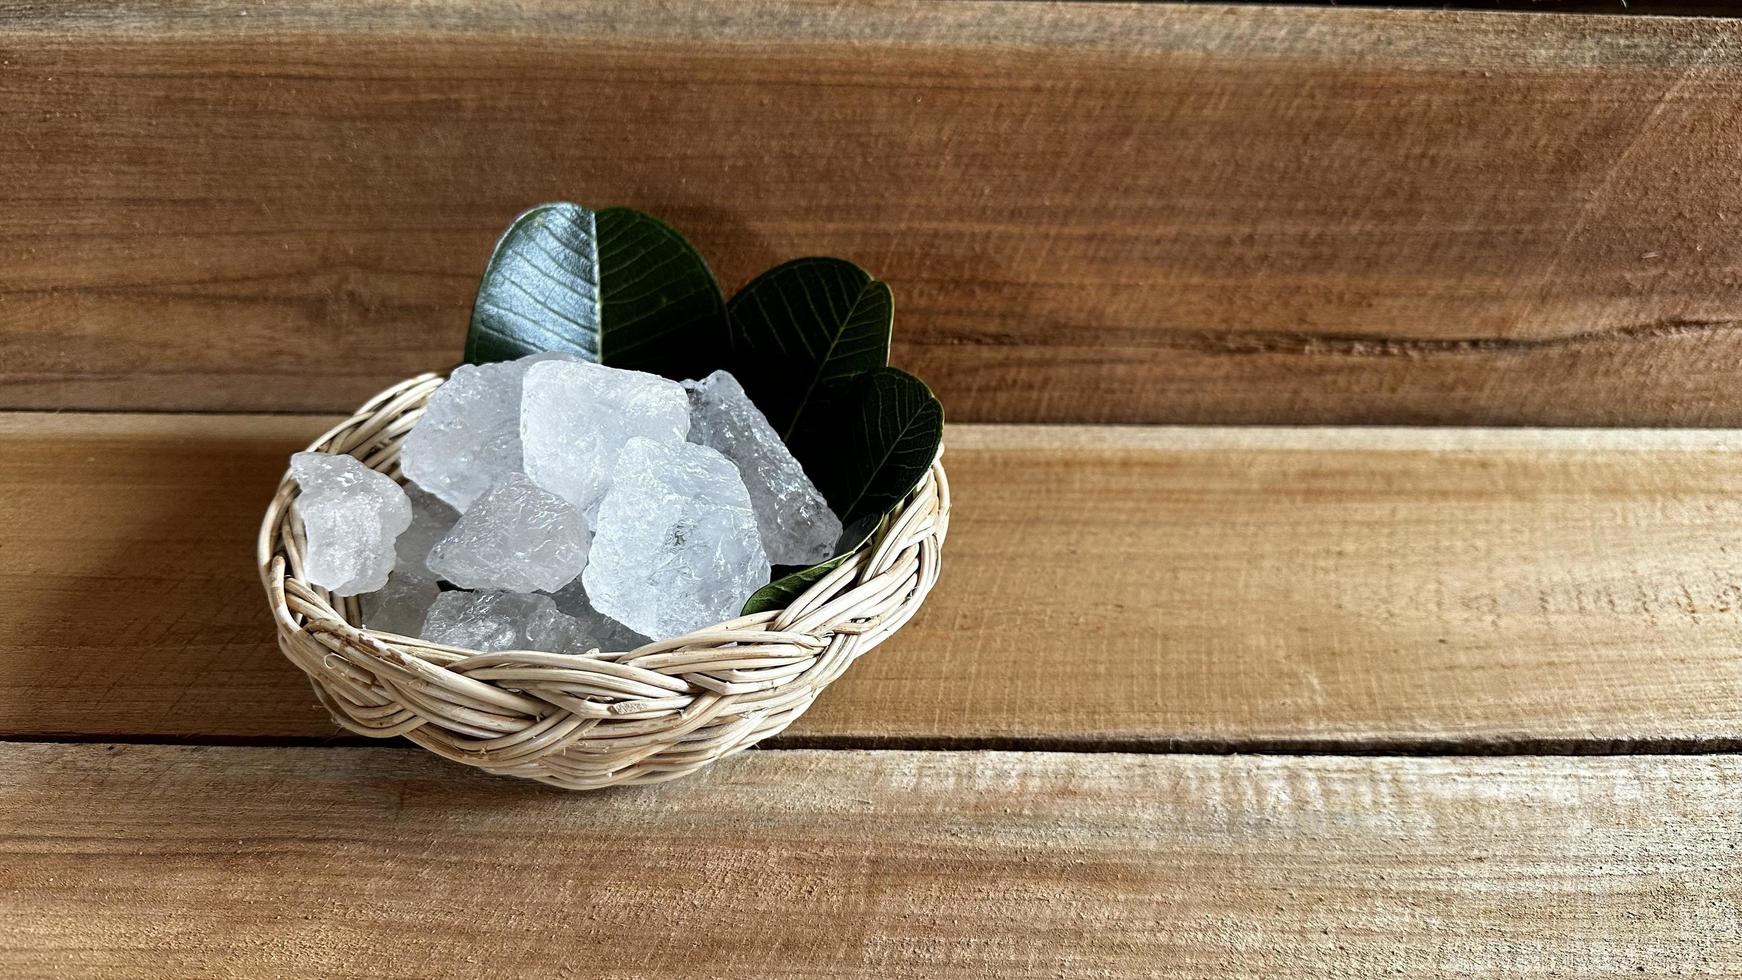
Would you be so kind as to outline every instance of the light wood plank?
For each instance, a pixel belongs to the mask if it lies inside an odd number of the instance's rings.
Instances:
[[[1399,748],[1536,746],[1559,751],[1619,742],[1638,748],[1734,747],[1742,735],[1742,594],[1734,530],[1742,523],[1742,434],[1724,432],[1302,429],[1166,429],[951,426],[946,457],[956,502],[943,579],[921,616],[837,683],[787,736],[787,744],[1151,745]],[[217,738],[323,737],[335,731],[298,675],[278,654],[251,561],[256,524],[288,456],[328,426],[325,417],[0,415],[0,733]]]
[[[0,141],[0,406],[41,407],[347,410],[379,387],[457,356],[472,291],[491,241],[515,211],[558,196],[652,208],[691,233],[731,290],[768,265],[799,254],[842,253],[890,280],[900,301],[896,359],[933,383],[957,421],[1403,422],[1742,425],[1733,372],[1742,352],[1741,244],[1732,227],[1742,210],[1742,24],[1732,21],[1201,5],[989,2],[832,4],[756,0],[723,15],[703,0],[661,4],[486,0],[450,6],[331,0],[242,11],[225,2],[0,4],[0,127],[20,138]]]
[[[581,797],[477,775],[411,750],[7,745],[0,747],[0,971],[11,977],[231,976],[272,978],[523,975],[591,977],[1351,977],[1588,977],[1735,976],[1742,962],[1742,762],[1735,757],[1568,759],[1386,759],[970,753],[753,752],[686,781]]]

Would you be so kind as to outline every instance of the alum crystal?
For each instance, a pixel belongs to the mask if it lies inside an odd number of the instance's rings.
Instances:
[[[734,464],[716,451],[693,443],[630,439],[618,455],[609,490],[600,505],[595,523],[596,535],[582,581],[595,609],[651,639],[665,639],[736,616],[748,596],[768,581],[770,572],[746,488]]]
[[[681,384],[656,376],[579,361],[554,361],[532,365],[526,372],[522,399],[520,431],[525,473],[540,486],[564,498],[591,522],[608,488],[619,451],[631,438],[640,437],[668,443],[682,443],[689,427],[688,401]]]
[[[390,478],[369,468],[349,455],[302,451],[291,457],[291,472],[301,491],[298,503],[307,542],[303,565],[308,580],[343,597],[381,589],[395,564],[395,540],[412,522],[411,506],[403,490]]]
[[[714,448],[736,464],[747,488],[768,559],[773,564],[810,565],[830,558],[842,533],[842,524],[781,439],[732,374],[721,369],[701,381],[684,382],[692,406],[688,441]]]
[[[428,566],[444,579],[466,589],[498,589],[512,592],[557,591],[573,580],[584,569],[591,535],[579,514],[566,502],[517,473],[502,479],[470,507],[431,553]]]
[[[485,652],[509,650],[534,650],[559,653],[582,653],[579,625],[573,618],[559,612],[553,599],[546,595],[503,592],[474,592],[449,591],[440,594],[430,608],[421,632],[421,638],[442,644]]]
[[[553,595],[557,608],[577,621],[582,639],[582,650],[598,649],[607,652],[624,652],[632,650],[648,642],[648,638],[619,623],[595,609],[585,591],[583,577],[577,578],[567,586]]]
[[[412,485],[403,488],[411,504],[412,520],[408,529],[399,535],[395,547],[397,562],[384,587],[361,597],[364,624],[372,629],[408,636],[418,636],[428,609],[438,595],[437,576],[427,565],[431,549],[450,531],[458,516],[452,508],[425,490]]]
[[[436,579],[402,574],[396,570],[381,589],[363,594],[361,604],[364,625],[371,629],[412,637],[418,636],[428,609],[440,593]]]
[[[568,354],[544,353],[512,361],[458,367],[430,397],[423,415],[403,442],[400,466],[408,478],[462,512],[502,477],[522,470],[520,419],[523,380],[530,366],[546,361],[571,359]]]

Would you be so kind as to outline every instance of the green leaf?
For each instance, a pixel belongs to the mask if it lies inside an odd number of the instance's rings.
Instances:
[[[656,373],[675,380],[698,379],[729,362],[731,346],[722,294],[705,260],[681,234],[657,218],[631,208],[615,207],[598,210],[596,220],[603,316],[599,361],[610,366]]]
[[[774,566],[775,580],[754,593],[745,603],[740,615],[749,615],[764,611],[784,609],[813,585],[846,560],[847,552],[811,567],[794,566]]]
[[[882,367],[828,390],[816,410],[808,414],[789,447],[851,535],[855,526],[881,518],[910,492],[928,472],[942,441],[943,407],[924,382],[899,369]]]
[[[678,232],[654,217],[629,208],[613,207],[594,212],[569,202],[538,205],[517,218],[495,247],[478,293],[465,357],[469,363],[504,360],[544,351],[564,351],[613,366],[658,373],[677,380],[702,377],[729,361],[731,343],[722,295],[705,261]]]
[[[502,361],[544,351],[565,351],[598,360],[601,328],[599,261],[593,212],[572,203],[540,204],[517,217],[498,241],[489,260],[474,305],[465,353],[467,363]]]
[[[841,384],[827,386],[791,441],[789,447],[845,526],[834,558],[817,565],[784,574],[752,595],[743,609],[746,614],[785,607],[865,542],[891,510],[912,492],[928,472],[942,442],[943,406],[922,381],[898,369],[882,367]]]
[[[735,374],[778,433],[789,442],[830,388],[888,363],[894,302],[889,288],[849,261],[814,257],[794,260],[763,273],[734,296],[727,308],[731,324]]]

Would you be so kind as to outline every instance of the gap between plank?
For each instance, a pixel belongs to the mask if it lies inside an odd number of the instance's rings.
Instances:
[[[1593,452],[1742,452],[1742,429],[1709,427],[1627,427],[1335,425],[1219,425],[1195,424],[962,422],[946,425],[946,460],[948,450],[1030,451],[1053,454],[1063,451],[1259,451],[1474,452],[1547,450]],[[0,409],[0,436],[61,437],[124,437],[147,433],[158,436],[201,437],[235,436],[237,423],[255,423],[252,434],[266,433],[300,445],[348,417],[343,413],[116,410],[112,411]]]
[[[1457,11],[1592,15],[1601,16],[1705,17],[1716,19],[1734,19],[1742,15],[1727,0],[1240,0],[1240,7],[1316,8],[1320,7],[1379,8],[1391,10]],[[1230,0],[1137,0],[1146,5],[1200,5],[1225,6]],[[1130,2],[1126,0],[1067,0],[1070,4],[1085,5]],[[1010,3],[1051,2],[1055,0],[1001,0]]]
[[[1255,755],[1305,757],[1480,758],[1688,756],[1742,755],[1742,737],[1699,739],[1680,738],[1418,739],[1325,740],[1305,739],[1092,739],[1065,737],[876,737],[823,735],[778,737],[753,748],[762,751],[895,751],[949,753],[1001,751],[1049,754],[1100,754],[1202,756]],[[253,748],[353,748],[377,745],[392,748],[413,748],[415,744],[399,738],[376,739],[344,733],[327,737],[277,736],[135,735],[94,733],[59,733],[38,735],[0,735],[0,744],[94,744]]]

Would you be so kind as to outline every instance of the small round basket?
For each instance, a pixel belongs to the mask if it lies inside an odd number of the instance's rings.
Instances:
[[[951,503],[941,457],[868,542],[783,610],[758,613],[624,652],[560,654],[533,651],[480,653],[364,628],[356,597],[336,597],[303,579],[304,542],[295,484],[286,475],[265,515],[256,548],[259,566],[283,654],[305,673],[337,724],[370,738],[403,736],[440,756],[496,773],[533,779],[572,790],[654,782],[680,777],[783,731],[857,658],[883,641],[915,614],[937,579]],[[351,455],[400,482],[399,446],[446,375],[426,374],[385,390],[308,448]]]

